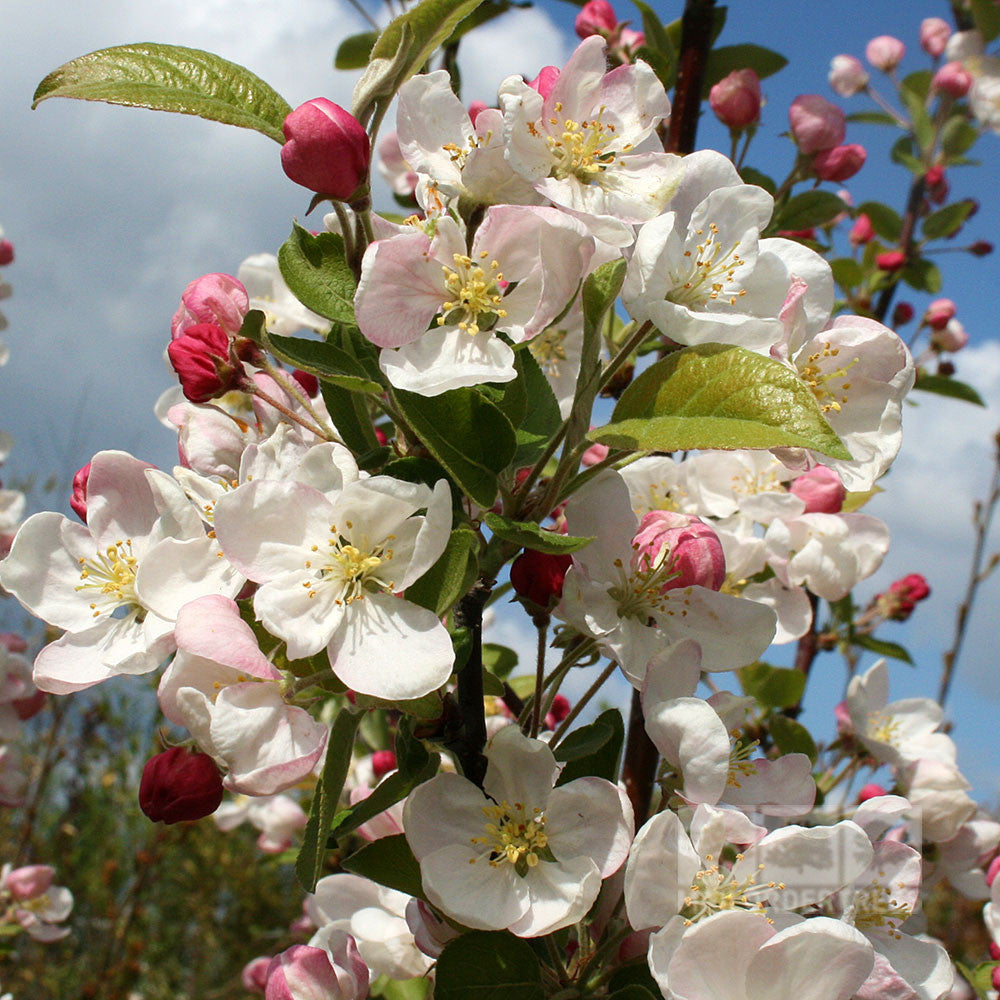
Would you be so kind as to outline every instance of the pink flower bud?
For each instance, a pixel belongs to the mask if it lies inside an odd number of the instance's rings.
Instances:
[[[168,824],[199,819],[212,813],[218,808],[223,796],[222,778],[213,759],[206,754],[187,750],[181,747],[173,747],[150,758],[144,767],[139,790],[139,803],[142,810],[152,821]]]
[[[796,230],[779,230],[777,235],[784,238],[790,239],[815,241],[816,233],[814,227]]]
[[[326,948],[297,944],[287,949],[272,959],[268,969],[265,1000],[360,1000],[368,994],[370,971],[361,958],[354,938],[345,932],[331,928],[320,932],[314,940],[325,940]]]
[[[925,175],[925,184],[928,196],[934,203],[941,204],[947,199],[950,186],[944,172],[943,166],[933,166]]]
[[[981,257],[992,254],[994,248],[992,243],[984,240],[974,241],[967,249],[973,256]]]
[[[469,117],[474,127],[480,113],[488,109],[489,106],[484,102],[476,100],[470,103],[468,109]]]
[[[445,920],[439,916],[422,900],[411,898],[406,906],[405,917],[408,928],[413,936],[416,947],[424,954],[431,958],[437,959],[448,942],[460,933]]]
[[[379,779],[397,767],[396,754],[391,750],[378,750],[373,752],[371,759],[372,770],[376,779]]]
[[[622,27],[619,33],[619,39],[620,47],[624,50],[625,54],[631,57],[641,48],[646,44],[646,38],[644,33],[627,27]]]
[[[0,632],[0,643],[8,652],[15,653],[22,653],[26,651],[28,647],[27,641],[21,636],[15,633],[7,632]]]
[[[896,68],[905,54],[905,46],[903,42],[893,36],[881,35],[870,40],[866,46],[865,53],[867,61],[874,67],[884,72],[889,72]]]
[[[533,80],[528,82],[528,85],[535,90],[544,98],[548,97],[559,75],[560,71],[558,67],[552,66],[545,66],[540,71],[537,77]]]
[[[951,319],[943,329],[936,330],[931,339],[932,348],[939,351],[954,353],[962,349],[967,345],[969,337],[962,323],[956,319]]]
[[[604,460],[607,456],[609,452],[608,446],[598,443],[596,443],[587,448],[581,457],[581,464],[587,467],[593,466]]]
[[[844,53],[833,57],[831,64],[828,80],[833,90],[840,95],[846,97],[852,96],[864,90],[869,81],[869,75],[864,69],[862,63],[855,57]]]
[[[759,77],[753,69],[739,69],[731,72],[711,88],[709,96],[709,104],[719,120],[730,129],[743,129],[759,121],[762,99]]]
[[[542,608],[550,608],[561,598],[563,583],[567,572],[572,564],[572,556],[548,554],[526,548],[513,562],[510,572],[511,584],[516,593]]]
[[[6,266],[13,262],[15,256],[13,244],[8,240],[4,239],[0,239],[0,266]]]
[[[241,972],[241,985],[249,992],[264,996],[267,978],[267,973],[271,960],[270,956],[260,956],[253,959],[244,966]]]
[[[664,591],[695,585],[718,591],[726,577],[725,558],[720,540],[712,527],[697,517],[676,512],[658,510],[645,514],[632,543],[635,554],[633,558],[637,570],[646,573],[664,570],[665,580],[660,589]]]
[[[903,251],[895,250],[881,253],[876,258],[876,266],[881,270],[892,273],[902,269],[906,263],[906,257]]]
[[[606,0],[589,0],[581,9],[575,20],[575,30],[578,37],[584,39],[596,34],[608,37],[614,32],[618,24],[618,19],[612,5]]]
[[[36,898],[46,893],[52,884],[56,869],[47,865],[29,865],[10,871],[3,883],[3,888],[10,892],[14,899],[21,902]]]
[[[973,82],[973,77],[960,61],[952,61],[939,68],[932,79],[932,88],[956,99],[963,97],[967,94]]]
[[[571,709],[570,701],[563,694],[557,694],[554,698],[550,707],[550,714],[556,723],[562,722],[568,715]]]
[[[858,805],[873,798],[880,797],[887,794],[887,790],[877,783],[868,783],[859,790],[857,798]]]
[[[944,51],[948,40],[952,32],[950,25],[944,19],[937,17],[925,18],[921,23],[919,31],[920,44],[925,52],[935,58],[941,56]]]
[[[805,503],[805,513],[838,513],[842,508],[846,492],[839,475],[832,469],[822,465],[818,466],[796,478],[789,487],[789,491]]]
[[[70,498],[70,505],[85,524],[87,520],[87,484],[92,463],[88,462],[74,474],[72,482],[72,494]]]
[[[296,368],[292,373],[292,377],[299,385],[310,399],[315,398],[319,395],[320,389],[320,384],[318,378],[312,374]]]
[[[349,201],[366,186],[370,161],[370,143],[368,135],[360,124],[349,112],[325,98],[315,98],[299,106],[286,117],[283,128],[286,141],[281,151],[281,162],[286,175],[295,182],[319,194],[341,201]]]
[[[823,180],[839,182],[846,180],[855,175],[865,163],[867,153],[864,147],[858,144],[846,144],[817,152],[813,158],[812,165],[817,177]]]
[[[861,213],[854,222],[849,234],[849,239],[852,245],[857,246],[866,244],[874,238],[875,232],[869,217],[865,214]]]
[[[167,352],[171,364],[177,374],[185,397],[192,402],[201,404],[242,386],[245,379],[243,368],[236,358],[232,356],[230,338],[222,328],[214,324],[205,323],[189,327],[183,334],[168,345]]]
[[[800,152],[808,155],[843,144],[846,133],[846,117],[843,110],[819,95],[807,94],[796,97],[789,109],[789,119],[792,136]]]
[[[903,301],[896,304],[894,308],[892,320],[894,326],[899,326],[904,325],[912,320],[915,314],[913,306],[907,302]]]
[[[935,330],[942,330],[955,315],[957,307],[953,300],[941,298],[930,302],[922,321]]]
[[[876,596],[876,604],[885,618],[897,621],[906,621],[914,610],[916,603],[925,599],[930,595],[930,588],[922,574],[910,574],[890,584],[888,592]]]
[[[837,734],[842,737],[846,736],[850,736],[854,734],[854,727],[846,701],[841,701],[835,706],[833,711],[836,723]]]
[[[249,309],[249,296],[243,284],[233,276],[221,273],[213,273],[202,276],[188,284],[181,296],[181,303],[171,322],[171,338],[176,339],[192,326],[205,323],[216,324],[233,337],[237,334]]]
[[[992,859],[986,872],[985,877],[987,884],[991,886],[998,873],[1000,870],[1000,854]]]

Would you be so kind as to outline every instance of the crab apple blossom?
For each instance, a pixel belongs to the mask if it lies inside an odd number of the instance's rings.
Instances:
[[[296,801],[287,795],[279,793],[271,796],[250,797],[240,794],[222,803],[212,816],[217,828],[224,832],[234,829],[246,821],[261,832],[256,845],[267,854],[280,854],[291,846],[295,834],[306,826],[308,817]]]
[[[632,684],[640,687],[650,665],[678,640],[691,637],[700,644],[706,670],[730,670],[744,665],[767,647],[774,635],[774,613],[767,607],[698,585],[673,586],[679,572],[674,553],[663,550],[652,564],[635,541],[639,526],[624,479],[617,473],[607,469],[571,498],[565,510],[570,534],[596,536],[596,540],[575,554],[563,586],[563,597],[554,614],[594,639],[603,653],[616,661]],[[679,691],[675,694],[693,694],[694,687]]]
[[[574,22],[575,32],[579,38],[584,39],[596,33],[607,37],[616,29],[618,22],[617,16],[611,4],[606,0],[589,0],[581,9]]]
[[[809,155],[841,145],[844,140],[846,132],[846,116],[843,110],[819,95],[807,94],[795,98],[789,108],[789,119],[792,137],[801,153]]]
[[[431,396],[459,387],[497,381],[506,382],[516,378],[513,349],[496,334],[503,333],[517,344],[539,335],[569,304],[589,267],[594,242],[581,224],[555,209],[506,205],[489,208],[468,249],[459,225],[450,218],[439,219],[432,237],[417,229],[372,244],[365,253],[354,305],[361,333],[382,349],[379,364],[395,387]]]
[[[850,231],[849,236],[850,243],[855,246],[864,245],[870,242],[875,237],[875,232],[870,219],[865,213],[859,214]]]
[[[53,885],[54,869],[45,865],[34,865],[15,869],[9,864],[5,864],[0,872],[0,912],[4,911],[35,940],[48,943],[62,939],[71,933],[69,928],[56,926],[66,920],[72,910],[74,902],[72,893],[65,886]]]
[[[833,284],[829,266],[818,254],[797,242],[781,238],[760,238],[773,213],[774,199],[760,187],[743,184],[731,162],[720,154],[704,150],[685,157],[685,175],[666,213],[640,227],[621,294],[624,306],[636,322],[649,321],[679,344],[726,343],[765,353],[783,337],[779,313],[794,280],[805,280],[809,290],[804,306],[811,328],[817,332],[828,317],[833,301]]]
[[[832,514],[840,512],[846,496],[846,491],[838,473],[826,466],[819,465],[797,477],[789,486],[789,491],[802,500],[805,505],[804,513],[823,513]]]
[[[429,901],[449,916],[472,928],[506,930],[522,937],[538,937],[579,921],[597,898],[603,880],[618,870],[626,858],[632,831],[631,807],[615,785],[598,777],[583,777],[553,788],[561,768],[546,743],[523,736],[515,725],[499,731],[485,748],[488,765],[482,789],[457,774],[442,773],[410,792],[404,811],[404,829],[411,848],[420,865],[422,884]]]
[[[760,79],[753,69],[739,69],[733,71],[712,87],[709,94],[709,104],[718,119],[730,129],[742,130],[759,121],[762,102]]]
[[[173,747],[148,759],[143,771],[139,793],[139,802],[143,812],[153,821],[169,824],[200,819],[214,812],[222,802],[223,788],[221,776],[214,761],[207,754],[194,752],[182,747]]]
[[[341,201],[349,201],[367,186],[370,157],[370,142],[366,131],[349,112],[325,98],[315,98],[299,106],[286,117],[282,127],[285,139],[281,152],[281,163],[286,175],[295,182],[318,194]]]
[[[828,77],[829,84],[835,92],[844,97],[852,96],[864,90],[869,82],[869,76],[860,61],[856,57],[845,54],[833,56]]]
[[[18,532],[10,554],[0,566],[0,582],[28,610],[66,633],[43,649],[34,661],[35,686],[55,694],[84,689],[120,673],[146,673],[155,669],[174,649],[172,621],[183,602],[206,593],[237,593],[242,583],[233,573],[183,494],[168,499],[154,469],[125,452],[103,451],[93,458],[87,484],[87,526],[50,511],[31,516]]]
[[[841,182],[853,177],[863,166],[867,157],[867,152],[863,146],[853,143],[838,146],[817,152],[812,159],[812,166],[816,176],[823,180]]]
[[[333,670],[352,690],[389,700],[417,698],[441,686],[449,678],[455,657],[448,632],[434,613],[397,595],[422,576],[445,550],[451,528],[451,496],[447,484],[440,480],[433,491],[429,487],[378,476],[348,484],[331,498],[305,483],[259,479],[222,497],[215,505],[215,532],[228,559],[259,586],[254,596],[254,609],[263,626],[285,642],[290,659],[308,658],[326,647]]]
[[[895,69],[905,54],[905,44],[894,36],[882,35],[871,39],[866,45],[865,56],[870,65],[884,72],[890,72]]]
[[[920,45],[926,53],[935,58],[939,57],[944,53],[948,41],[952,34],[952,28],[944,19],[936,17],[922,19],[919,30]]]
[[[972,75],[961,62],[953,61],[946,64],[936,71],[932,80],[932,88],[955,99],[965,97],[971,87],[974,79]]]
[[[368,995],[370,972],[360,956],[356,943],[351,936],[340,931],[331,931],[322,937],[323,946],[295,944],[270,960],[267,972],[265,1000],[361,1000]]]
[[[171,338],[176,339],[193,326],[201,324],[213,324],[221,328],[231,337],[237,334],[250,307],[247,290],[237,278],[223,273],[212,273],[201,276],[189,283],[181,295],[181,303],[171,322]]]
[[[631,242],[625,224],[645,221],[661,213],[678,185],[682,169],[680,157],[662,152],[653,130],[669,115],[670,105],[665,90],[650,67],[642,61],[606,72],[605,40],[595,34],[581,42],[544,95],[519,77],[509,77],[499,87],[499,99],[504,118],[504,139],[507,159],[514,171],[529,181],[538,193],[570,211],[603,222],[601,238],[620,246]]]

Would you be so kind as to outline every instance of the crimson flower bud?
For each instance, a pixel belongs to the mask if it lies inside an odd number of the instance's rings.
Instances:
[[[816,237],[816,233],[814,228],[810,228],[795,230],[779,230],[777,235],[781,237],[789,239],[808,240],[814,241]]]
[[[32,718],[40,712],[44,707],[47,701],[47,696],[45,692],[34,688],[32,693],[23,698],[19,699],[13,700],[11,704],[16,714],[21,721],[26,721]]]
[[[560,71],[558,67],[552,66],[545,66],[539,72],[538,76],[533,80],[528,82],[528,86],[535,90],[544,98],[548,97],[559,75]]]
[[[572,556],[541,553],[536,550],[526,549],[515,560],[511,567],[510,574],[511,583],[516,593],[542,608],[547,609],[556,604],[562,595],[562,589],[566,574],[572,563]]]
[[[734,70],[712,87],[709,96],[709,104],[719,120],[730,129],[742,129],[759,122],[762,99],[759,77],[754,70],[748,68]]]
[[[0,239],[0,266],[6,266],[13,262],[15,254],[13,244],[8,240],[4,239]]]
[[[925,52],[935,58],[941,56],[945,50],[947,42],[952,33],[950,25],[944,19],[937,17],[925,18],[921,23],[919,31],[920,44]]]
[[[792,136],[800,152],[807,155],[842,144],[846,134],[846,117],[844,111],[821,96],[813,94],[796,96],[789,109],[789,119]]]
[[[396,754],[391,750],[378,750],[373,752],[371,759],[371,764],[375,778],[379,779],[397,767]]]
[[[718,591],[724,581],[726,572],[725,559],[721,543],[715,531],[709,524],[694,516],[671,511],[656,510],[644,515],[632,543],[637,569],[644,572],[664,571],[663,591],[695,585]]]
[[[1000,945],[997,945],[994,941],[989,941],[989,952],[990,956],[993,961],[1000,961]]]
[[[575,30],[577,35],[584,39],[596,34],[608,37],[615,32],[619,21],[611,4],[606,0],[590,0],[582,7],[575,20]]]
[[[882,35],[869,40],[865,52],[866,58],[872,66],[884,72],[889,72],[897,67],[905,53],[905,44],[894,36]]]
[[[72,482],[72,494],[69,502],[72,509],[76,512],[83,522],[87,523],[87,484],[92,464],[88,462],[74,474]]]
[[[549,714],[557,724],[565,719],[571,710],[571,706],[569,701],[563,694],[557,694],[554,698],[550,707]]]
[[[886,790],[880,785],[876,783],[868,783],[859,790],[857,798],[858,805],[870,799],[886,795]]]
[[[909,303],[904,301],[895,305],[892,320],[894,326],[899,326],[904,325],[912,320],[915,314],[913,306]]]
[[[960,61],[952,61],[939,68],[932,79],[932,88],[956,99],[963,97],[967,94],[973,82],[972,76]]]
[[[805,502],[805,513],[839,513],[847,493],[839,476],[832,468],[819,465],[794,480],[789,488],[790,492]]]
[[[200,819],[214,812],[222,801],[223,793],[222,779],[214,760],[206,754],[179,747],[173,747],[150,758],[144,767],[139,790],[139,803],[142,810],[151,820],[167,824]]]
[[[926,311],[923,318],[924,322],[934,330],[942,330],[955,315],[957,307],[953,300],[941,298],[931,302]]]
[[[888,592],[879,595],[876,599],[879,609],[885,618],[898,621],[906,621],[914,610],[916,603],[925,599],[930,595],[930,588],[922,574],[910,574],[890,584]]]
[[[986,256],[992,253],[994,248],[992,243],[984,240],[974,241],[967,249],[973,256],[981,257]]]
[[[828,80],[833,90],[840,95],[845,97],[852,96],[864,90],[869,81],[869,76],[860,61],[855,57],[844,53],[833,57],[829,74]]]
[[[292,373],[292,377],[299,385],[310,399],[319,396],[320,386],[318,378],[312,374],[296,368]]]
[[[242,365],[232,354],[230,338],[219,325],[204,323],[188,327],[184,333],[168,345],[167,351],[170,362],[178,376],[185,397],[191,402],[203,403],[242,386],[245,376]]]
[[[585,450],[581,458],[581,464],[587,467],[595,465],[605,460],[609,452],[608,446],[600,443],[595,443]]]
[[[867,153],[864,147],[858,144],[847,144],[820,151],[813,157],[812,165],[817,177],[823,180],[839,182],[846,180],[855,175],[865,163]]]
[[[888,272],[895,272],[902,269],[906,263],[906,256],[903,251],[896,250],[880,253],[876,258],[876,265],[880,270]]]
[[[867,244],[874,238],[875,232],[870,219],[868,215],[861,213],[854,222],[849,234],[849,241],[855,246]]]
[[[956,371],[956,367],[952,362],[945,360],[939,360],[937,367],[936,374],[946,377],[951,377],[955,375]]]
[[[181,303],[171,322],[171,338],[176,339],[194,325],[208,323],[217,325],[234,337],[238,332],[249,309],[249,296],[245,287],[236,277],[221,273],[211,273],[198,278],[187,285],[181,296]]]
[[[929,189],[941,183],[944,178],[944,169],[939,165],[935,165],[927,170],[925,174],[925,183]]]
[[[295,182],[321,195],[340,201],[350,201],[367,183],[370,160],[370,140],[363,127],[349,112],[325,98],[315,98],[299,106],[286,117],[282,127],[286,141],[281,151],[281,162],[286,175]]]

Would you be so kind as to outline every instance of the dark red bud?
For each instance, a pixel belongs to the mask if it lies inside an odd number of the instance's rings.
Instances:
[[[542,608],[549,608],[561,598],[563,584],[566,574],[573,562],[570,555],[550,555],[526,548],[512,564],[510,572],[511,583],[516,593]]]
[[[91,467],[89,462],[74,474],[72,482],[72,494],[70,498],[70,506],[76,512],[83,522],[87,523],[87,485]]]
[[[884,252],[876,256],[876,265],[880,270],[888,272],[894,272],[903,268],[906,263],[906,256],[903,251],[896,250]]]
[[[915,310],[911,304],[906,302],[900,302],[895,305],[893,316],[893,325],[896,326],[904,325],[912,320],[915,314]]]
[[[397,762],[395,754],[392,750],[379,750],[372,753],[371,761],[372,767],[376,779],[379,779],[397,767]]]
[[[310,399],[315,398],[319,395],[320,387],[318,378],[312,374],[296,368],[291,374],[294,379],[305,392]]]
[[[205,323],[188,327],[184,333],[168,345],[167,352],[171,364],[177,374],[185,397],[193,403],[203,403],[241,387],[245,377],[242,366],[233,356],[229,337],[219,325]]]
[[[173,747],[149,759],[144,767],[139,790],[139,803],[142,810],[151,820],[167,824],[200,819],[214,812],[221,803],[223,795],[222,779],[214,760],[206,754],[179,747]]]
[[[5,238],[0,241],[0,266],[6,266],[13,262],[15,254],[13,244]]]
[[[968,248],[968,252],[975,256],[980,257],[992,254],[994,248],[992,243],[984,240],[979,240],[971,244]]]

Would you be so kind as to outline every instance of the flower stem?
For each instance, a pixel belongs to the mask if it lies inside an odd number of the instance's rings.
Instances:
[[[540,729],[541,717],[542,692],[543,688],[548,629],[551,617],[547,614],[535,616],[533,620],[537,631],[536,680],[532,713],[532,720],[530,734],[531,738],[537,738]]]
[[[617,664],[611,660],[587,691],[580,698],[555,732],[550,744],[554,749],[565,735],[571,725],[576,719],[584,708],[592,699],[617,668]]]

